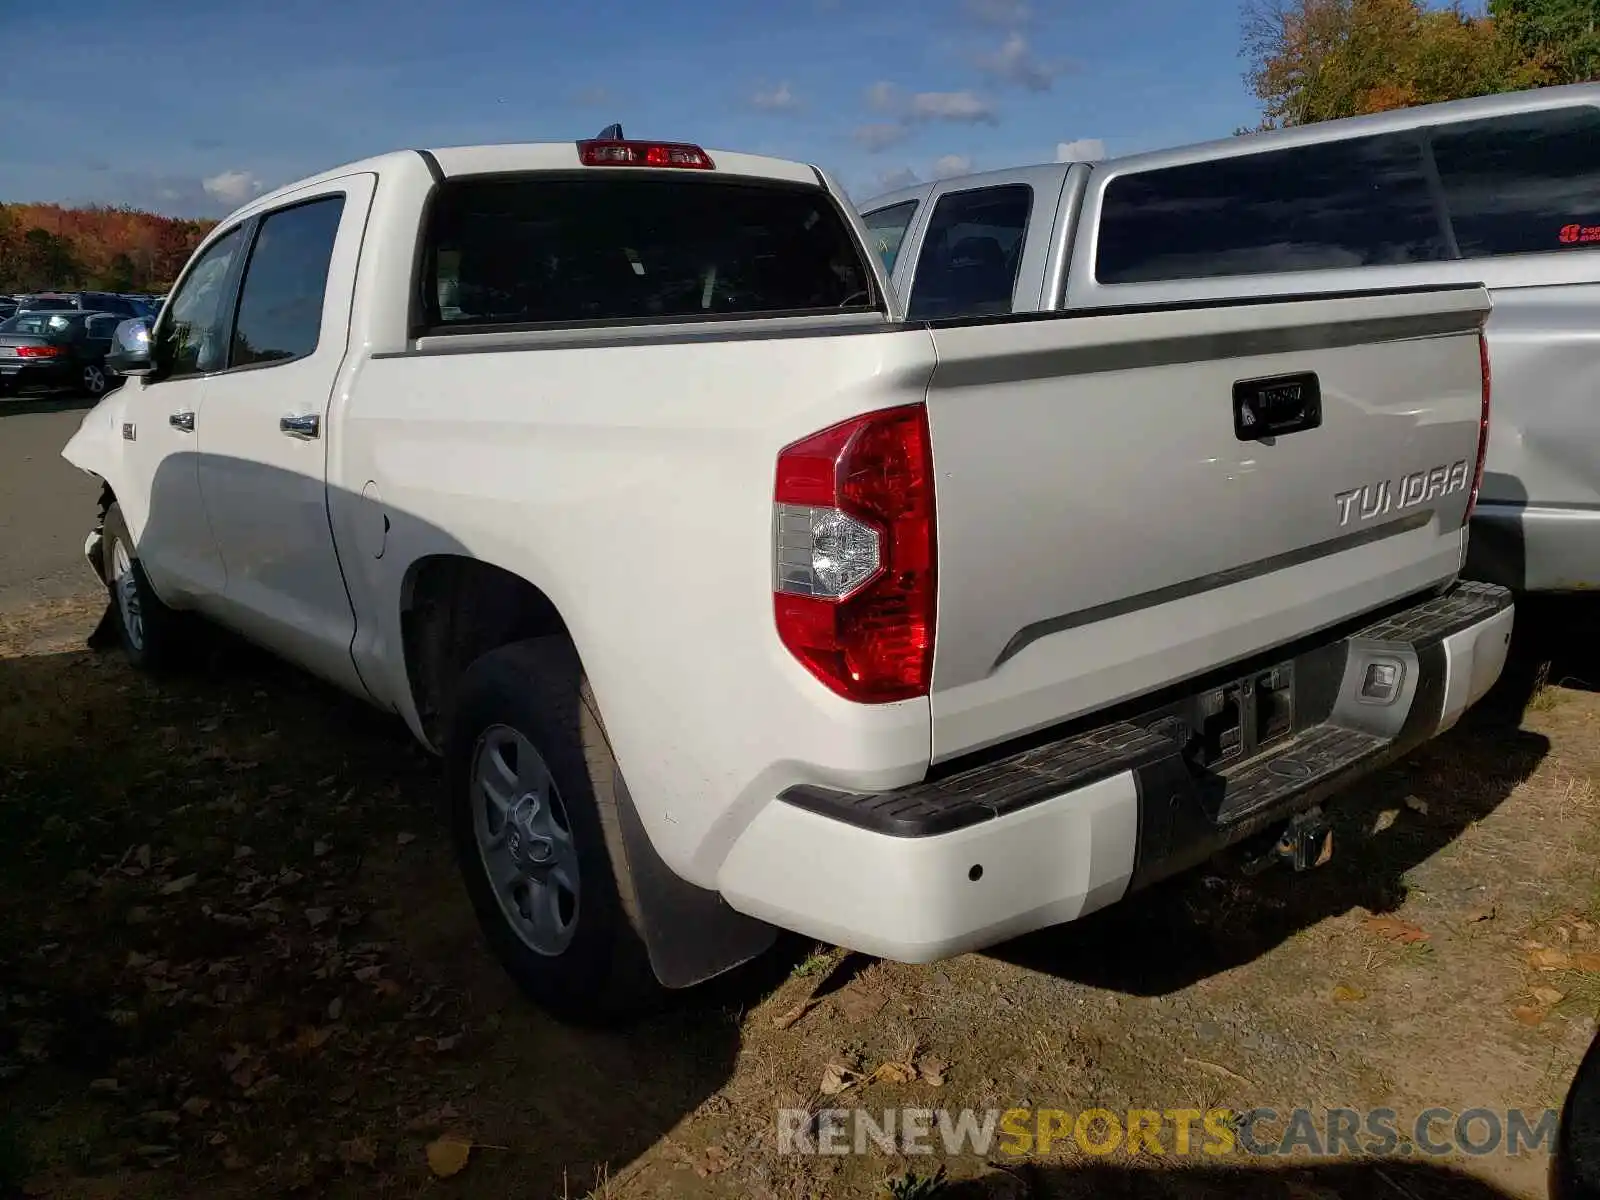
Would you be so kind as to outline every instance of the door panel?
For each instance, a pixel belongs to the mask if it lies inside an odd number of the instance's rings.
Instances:
[[[260,218],[245,272],[231,334],[228,368],[210,381],[205,418],[200,429],[200,485],[227,570],[226,620],[251,638],[342,687],[365,694],[349,652],[355,624],[331,532],[326,491],[325,418],[347,348],[350,311],[361,237],[375,178],[365,173],[317,185]]]
[[[118,496],[146,572],[157,592],[170,604],[213,611],[225,588],[227,574],[203,506],[199,483],[196,434],[207,386],[207,373],[223,363],[221,328],[236,283],[244,239],[243,227],[236,227],[212,242],[187,270],[154,334],[158,375],[130,379],[125,386],[124,450],[134,480],[148,481],[143,493],[132,489]]]

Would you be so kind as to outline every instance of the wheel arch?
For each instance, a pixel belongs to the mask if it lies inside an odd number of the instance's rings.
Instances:
[[[485,653],[520,641],[552,635],[576,642],[557,605],[544,590],[517,573],[462,553],[432,553],[408,565],[400,589],[400,623],[406,674],[419,725],[433,746],[441,746],[456,687],[468,666]],[[730,908],[718,893],[687,883],[667,866],[653,845],[620,769],[613,782],[621,828],[618,869],[627,873],[635,892],[641,927],[653,972],[664,987],[690,987],[750,960],[774,944],[776,929]]]

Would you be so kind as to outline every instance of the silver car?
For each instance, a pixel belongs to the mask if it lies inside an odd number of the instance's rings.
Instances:
[[[1094,309],[1157,302],[1241,300],[1299,293],[1484,283],[1493,297],[1488,343],[1493,399],[1485,476],[1473,526],[1468,574],[1530,592],[1574,592],[1600,587],[1600,123],[1600,85],[1580,85],[1474,99],[1259,134],[1090,164],[1055,164],[948,179],[880,196],[859,205],[913,318]]]

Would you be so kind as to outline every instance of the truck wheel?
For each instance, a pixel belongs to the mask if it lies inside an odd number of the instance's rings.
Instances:
[[[504,646],[479,658],[463,675],[446,738],[450,825],[458,860],[476,915],[496,956],[524,992],[559,1019],[582,1024],[608,1024],[641,1014],[662,996],[638,928],[638,906],[623,852],[614,786],[616,766],[576,651],[564,637],[545,637]]]
[[[186,637],[180,615],[162,603],[151,588],[118,504],[112,503],[106,512],[103,523],[101,559],[117,634],[126,656],[135,667],[144,670],[158,671],[176,664],[186,646]]]

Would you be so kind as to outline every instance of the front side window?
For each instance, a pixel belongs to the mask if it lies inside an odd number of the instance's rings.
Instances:
[[[1198,162],[1119,176],[1108,183],[1103,198],[1096,262],[1096,278],[1105,285],[1442,261],[1450,257],[1443,225],[1428,182],[1421,138],[1410,133],[1372,136]]]
[[[855,237],[831,198],[821,188],[708,178],[593,172],[580,177],[531,176],[457,180],[442,184],[433,207],[423,299],[425,325],[444,328],[672,321],[872,310],[873,284]]]
[[[313,354],[318,343],[331,260],[344,205],[343,195],[324,198],[272,213],[262,220],[244,275],[233,336],[230,367],[286,361]]]
[[[230,270],[242,240],[242,228],[236,227],[211,244],[196,262],[176,291],[157,329],[157,356],[168,378],[219,370],[225,364],[224,324]]]
[[[1464,258],[1539,252],[1600,245],[1600,108],[1578,106],[1434,127],[1429,133],[1458,248]]]
[[[873,240],[873,247],[882,257],[886,270],[892,272],[907,229],[918,207],[918,201],[908,201],[881,209],[865,215],[863,220]]]
[[[938,200],[923,239],[907,313],[913,319],[1010,314],[1032,201],[1032,188],[1021,183],[947,193]]]

